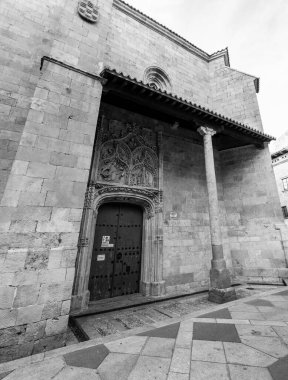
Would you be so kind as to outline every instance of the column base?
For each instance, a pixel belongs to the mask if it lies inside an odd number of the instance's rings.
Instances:
[[[232,301],[237,299],[236,296],[236,292],[234,288],[230,287],[222,289],[224,288],[218,289],[220,288],[212,288],[209,290],[208,299],[209,301],[220,304]]]
[[[165,281],[153,282],[146,282],[142,281],[140,286],[140,290],[141,294],[147,297],[150,296],[157,297],[155,296],[160,296],[165,294]]]
[[[211,286],[212,288],[223,289],[230,288],[231,286],[231,281],[230,274],[229,270],[225,268],[223,269],[217,269],[212,267],[212,268],[210,271],[210,278]]]
[[[140,293],[144,296],[149,296],[151,292],[151,284],[152,283],[148,282],[141,281],[140,284]]]
[[[160,296],[165,294],[165,281],[161,281],[159,282],[152,282],[151,285],[151,296]]]
[[[72,294],[71,303],[71,308],[70,310],[73,314],[73,312],[77,312],[86,310],[88,307],[89,302],[90,298],[90,291],[88,290],[81,294],[73,295]]]

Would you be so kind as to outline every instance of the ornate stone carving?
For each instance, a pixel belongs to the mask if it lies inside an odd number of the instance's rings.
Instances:
[[[85,238],[79,238],[78,242],[78,246],[79,248],[86,247],[89,245],[89,240],[86,236]]]
[[[97,183],[93,186],[98,190],[98,194],[100,195],[108,193],[122,193],[138,195],[142,195],[152,200],[157,200],[159,199],[160,191],[155,189],[134,188],[130,187],[124,187],[102,184]]]
[[[136,188],[123,186],[119,186],[107,184],[99,183],[90,183],[89,188],[94,186],[93,198],[91,198],[92,206],[97,215],[97,208],[101,205],[103,201],[98,198],[103,199],[108,197],[110,201],[129,202],[134,202],[143,205],[145,209],[147,218],[151,217],[156,213],[162,212],[161,192],[159,190],[155,189]],[[146,198],[150,200],[150,202],[142,200]]]
[[[204,126],[202,126],[198,128],[197,131],[200,135],[204,136],[205,135],[210,135],[212,136],[216,134],[217,133],[214,129]]]
[[[87,188],[85,195],[84,208],[85,209],[91,209],[92,207],[95,196],[95,186],[91,185],[90,184]]]
[[[152,88],[156,90],[171,92],[171,83],[168,76],[163,70],[158,67],[154,66],[153,66],[146,68],[144,75],[144,83],[146,83]]]
[[[103,133],[102,142],[100,149],[100,154],[97,181],[115,183],[124,185],[145,187],[150,188],[157,188],[158,184],[158,171],[159,163],[156,145],[156,138],[154,134],[148,130],[144,130],[135,124],[124,124],[115,120],[110,120],[108,129]]]
[[[97,22],[99,14],[98,13],[98,8],[97,3],[93,0],[80,0],[78,4],[78,12],[80,15],[80,16],[93,23]]]

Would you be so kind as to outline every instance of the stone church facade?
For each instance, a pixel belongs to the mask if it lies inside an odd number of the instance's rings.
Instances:
[[[0,218],[0,355],[2,362],[64,345],[69,314],[76,315],[86,310],[90,304],[100,299],[139,292],[151,296],[207,289],[213,284],[213,274],[225,273],[221,286],[215,279],[216,288],[227,288],[234,282],[280,282],[282,277],[287,277],[287,233],[280,206],[268,148],[271,137],[263,132],[256,94],[259,89],[259,79],[231,68],[227,48],[210,55],[120,0],[78,1],[74,0],[18,1],[7,0],[0,5],[0,31],[1,35],[0,74],[1,159],[0,192],[1,205]]]

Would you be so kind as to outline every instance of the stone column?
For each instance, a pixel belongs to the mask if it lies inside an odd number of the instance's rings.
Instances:
[[[217,133],[214,129],[206,127],[200,127],[197,131],[203,136],[204,144],[205,165],[208,196],[208,201],[210,221],[210,227],[212,251],[212,255],[210,275],[211,288],[209,292],[209,300],[219,303],[226,302],[236,298],[235,292],[234,288],[230,288],[231,284],[230,274],[226,267],[226,263],[224,258],[221,234],[221,230],[219,210],[218,201],[217,186],[214,161],[212,140],[212,136]]]

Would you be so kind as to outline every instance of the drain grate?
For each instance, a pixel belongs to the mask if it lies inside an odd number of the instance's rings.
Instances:
[[[75,318],[71,317],[69,319],[68,325],[75,336],[77,338],[78,342],[84,342],[90,340],[89,336],[86,333],[82,328],[77,322]]]

